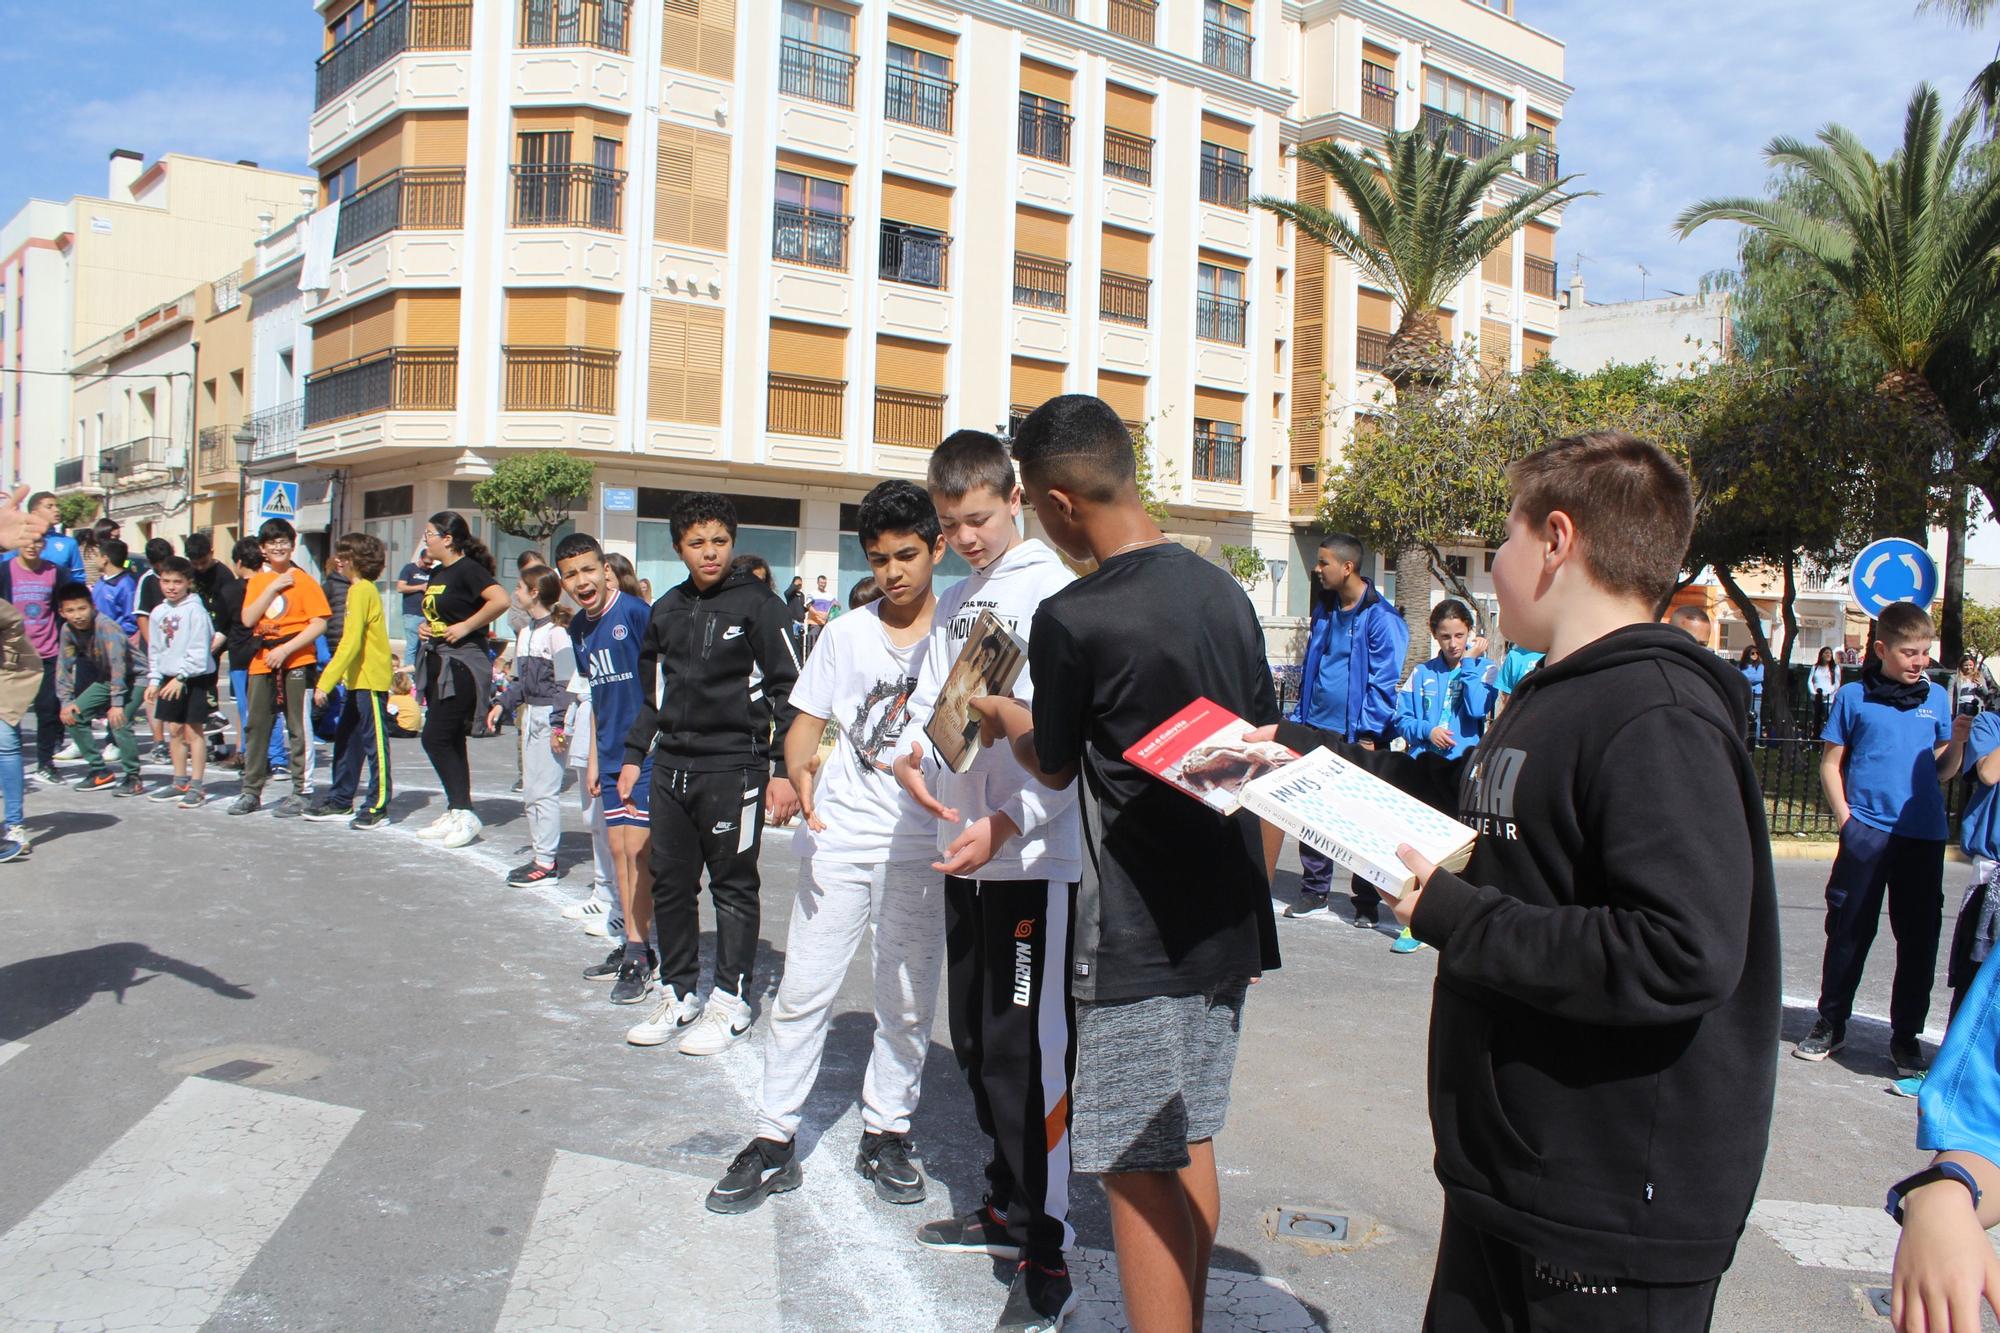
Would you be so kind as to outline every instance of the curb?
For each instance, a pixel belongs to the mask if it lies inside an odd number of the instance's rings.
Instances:
[[[1774,840],[1771,845],[1771,854],[1774,860],[1832,862],[1836,856],[1839,844],[1835,842],[1780,842]],[[1947,846],[1945,854],[1946,861],[1951,864],[1972,865],[1972,859],[1956,846]]]

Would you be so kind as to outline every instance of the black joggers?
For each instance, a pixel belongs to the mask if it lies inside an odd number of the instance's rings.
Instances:
[[[36,769],[53,767],[55,757],[62,745],[65,731],[60,719],[60,706],[56,686],[57,658],[43,659],[43,680],[33,704],[33,712],[36,719]]]
[[[1070,1094],[1075,1072],[1075,1008],[1069,990],[1077,886],[1043,881],[979,881],[946,879],[947,1001],[954,1054],[967,1076],[979,1125],[993,1145],[987,1170],[989,1202],[1036,1261],[1056,1267],[1073,1237],[1068,1223],[1070,1167]]]
[[[1882,831],[1851,817],[1840,831],[1839,847],[1826,888],[1827,908],[1819,1016],[1838,1028],[1845,1028],[1882,912],[1885,891],[1897,952],[1890,1011],[1892,1037],[1916,1038],[1925,1028],[1941,931],[1944,844],[1940,841],[1910,838]]]
[[[686,996],[699,982],[699,886],[705,867],[717,921],[714,988],[747,999],[760,927],[760,879],[758,863],[767,772],[761,768],[699,773],[668,767],[656,753],[650,798],[652,893],[662,981]]]
[[[434,652],[426,655],[426,705],[420,741],[445,791],[448,809],[467,810],[473,809],[467,741],[475,726],[478,690],[466,666]],[[458,672],[449,698],[442,692],[442,672],[446,670]]]

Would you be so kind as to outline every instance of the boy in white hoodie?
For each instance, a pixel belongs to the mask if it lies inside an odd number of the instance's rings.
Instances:
[[[920,775],[908,751],[897,765],[911,791],[940,818],[938,869],[946,875],[947,996],[954,1053],[967,1076],[981,1128],[993,1143],[987,1198],[975,1212],[921,1227],[917,1240],[928,1248],[1022,1259],[998,1328],[1040,1328],[1072,1299],[1063,1253],[1074,1238],[1069,1223],[1069,1092],[1074,1071],[1075,1013],[1069,990],[1073,918],[1083,859],[1075,788],[1055,791],[1029,777],[1002,745],[982,750],[965,775],[926,762]],[[925,722],[981,611],[990,611],[1025,643],[1038,605],[1075,578],[1047,546],[1020,535],[1021,494],[1005,444],[992,435],[970,430],[954,433],[933,452],[927,479],[946,540],[975,572],[939,596],[931,641],[912,706],[912,718]],[[1031,699],[1032,685],[1024,672],[1013,693]]]

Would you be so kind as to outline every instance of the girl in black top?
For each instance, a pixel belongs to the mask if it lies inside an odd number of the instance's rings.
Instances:
[[[482,827],[472,808],[467,740],[475,718],[485,714],[491,681],[487,626],[508,610],[509,597],[494,575],[495,559],[456,511],[442,511],[431,516],[423,533],[424,547],[436,563],[423,599],[423,620],[419,632],[427,647],[423,660],[427,710],[421,734],[423,746],[446,791],[447,809],[441,817],[418,834],[454,848],[472,842]]]

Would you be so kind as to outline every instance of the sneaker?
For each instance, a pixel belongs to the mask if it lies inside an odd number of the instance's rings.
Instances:
[[[26,849],[32,846],[32,837],[29,831],[25,826],[15,825],[0,828],[0,840],[18,842]]]
[[[292,773],[288,764],[277,764],[270,769],[269,776],[271,780],[289,780]]]
[[[307,803],[299,796],[295,794],[283,797],[272,809],[272,817],[287,819],[301,817],[307,812]]]
[[[568,920],[585,920],[606,915],[606,910],[602,902],[593,897],[568,905],[562,909],[561,916]]]
[[[727,1171],[705,1198],[708,1211],[728,1215],[745,1213],[756,1209],[768,1195],[795,1190],[802,1182],[802,1170],[796,1158],[794,1143],[757,1138],[733,1159]]]
[[[71,739],[55,754],[54,759],[59,762],[78,760],[82,758],[82,752],[75,742]]]
[[[454,818],[455,812],[448,808],[436,819],[416,832],[416,836],[422,839],[435,841],[445,836],[455,822]]]
[[[208,798],[203,788],[190,784],[183,792],[176,806],[179,810],[191,810],[200,808],[206,804]]]
[[[1822,1061],[1845,1045],[1844,1027],[1837,1028],[1823,1018],[1818,1018],[1806,1038],[1794,1048],[1793,1055],[1798,1058],[1810,1061]]]
[[[353,820],[354,812],[351,806],[336,806],[329,800],[324,799],[314,803],[302,812],[302,816],[305,820],[313,822],[345,822]]]
[[[356,813],[348,822],[349,828],[365,830],[387,827],[390,822],[386,812],[382,810],[363,810]]]
[[[1330,895],[1306,892],[1298,901],[1287,906],[1281,915],[1288,919],[1300,919],[1328,915],[1330,911],[1329,904]]]
[[[1898,1078],[1890,1084],[1890,1090],[1893,1095],[1909,1098],[1916,1098],[1920,1096],[1927,1075],[1923,1072],[1916,1075]]]
[[[35,778],[45,784],[52,786],[60,785],[63,780],[59,771],[52,765],[39,766],[35,771]]]
[[[739,996],[718,990],[712,990],[700,1018],[680,1043],[679,1049],[682,1054],[699,1057],[720,1054],[747,1035],[754,1021],[752,1008]]]
[[[119,779],[108,770],[100,769],[88,773],[74,784],[74,789],[80,791],[100,791],[116,788],[119,784]]]
[[[588,980],[597,981],[612,981],[618,976],[623,963],[624,954],[623,945],[613,948],[603,961],[584,970],[583,977]]]
[[[149,763],[168,764],[172,762],[172,755],[170,746],[165,741],[155,745],[146,757]]]
[[[1411,954],[1428,947],[1415,937],[1411,929],[1404,927],[1391,945],[1392,953],[1401,954]]]
[[[611,938],[613,934],[604,915],[601,911],[598,915],[584,917],[583,933],[594,938]],[[622,926],[616,934],[621,938],[623,934]]]
[[[28,849],[26,844],[9,839],[0,841],[0,862],[10,861],[24,855]]]
[[[454,849],[467,846],[478,838],[483,826],[478,816],[469,810],[457,811],[453,824],[437,839],[442,847]]]
[[[1020,1244],[1010,1233],[1005,1218],[996,1211],[989,1200],[967,1215],[925,1223],[916,1233],[917,1242],[923,1247],[943,1252],[982,1254],[1005,1260],[1018,1260],[1022,1254]]]
[[[246,815],[258,811],[261,806],[261,799],[256,793],[244,792],[230,806],[227,813],[231,815]]]
[[[106,764],[117,762],[119,757],[116,744],[108,741],[99,752],[99,756]]]
[[[644,961],[634,959],[622,961],[609,997],[611,1003],[624,1005],[641,1003],[651,991],[653,978],[652,961],[650,957]]]
[[[1919,1040],[1913,1037],[1891,1037],[1889,1048],[1891,1061],[1899,1078],[1919,1077],[1929,1070],[1929,1060],[1924,1056]]]
[[[1370,905],[1365,907],[1357,907],[1351,923],[1354,928],[1372,930],[1379,928],[1379,907],[1375,905]]]
[[[524,790],[524,780],[517,778],[510,788],[510,794],[521,794]]]
[[[555,864],[545,865],[531,858],[530,861],[510,872],[505,881],[509,887],[526,887],[553,881],[561,878],[560,866]]]
[[[190,780],[185,778],[177,778],[158,787],[150,794],[148,799],[162,803],[176,801],[189,789]]]
[[[863,1177],[872,1180],[877,1197],[893,1204],[914,1204],[923,1200],[926,1192],[926,1178],[917,1160],[912,1156],[907,1135],[886,1133],[863,1133],[855,1167]]]
[[[663,998],[648,1017],[628,1030],[625,1038],[629,1044],[645,1047],[662,1045],[697,1021],[702,1011],[700,1003],[691,993],[683,995],[669,984],[662,986]]]
[[[1016,1270],[1003,1311],[994,1327],[995,1333],[1056,1333],[1079,1302],[1066,1267],[1058,1263],[1052,1266],[1033,1260],[1023,1260]]]
[[[116,798],[135,798],[144,797],[149,793],[144,781],[139,775],[118,780],[112,793]]]

